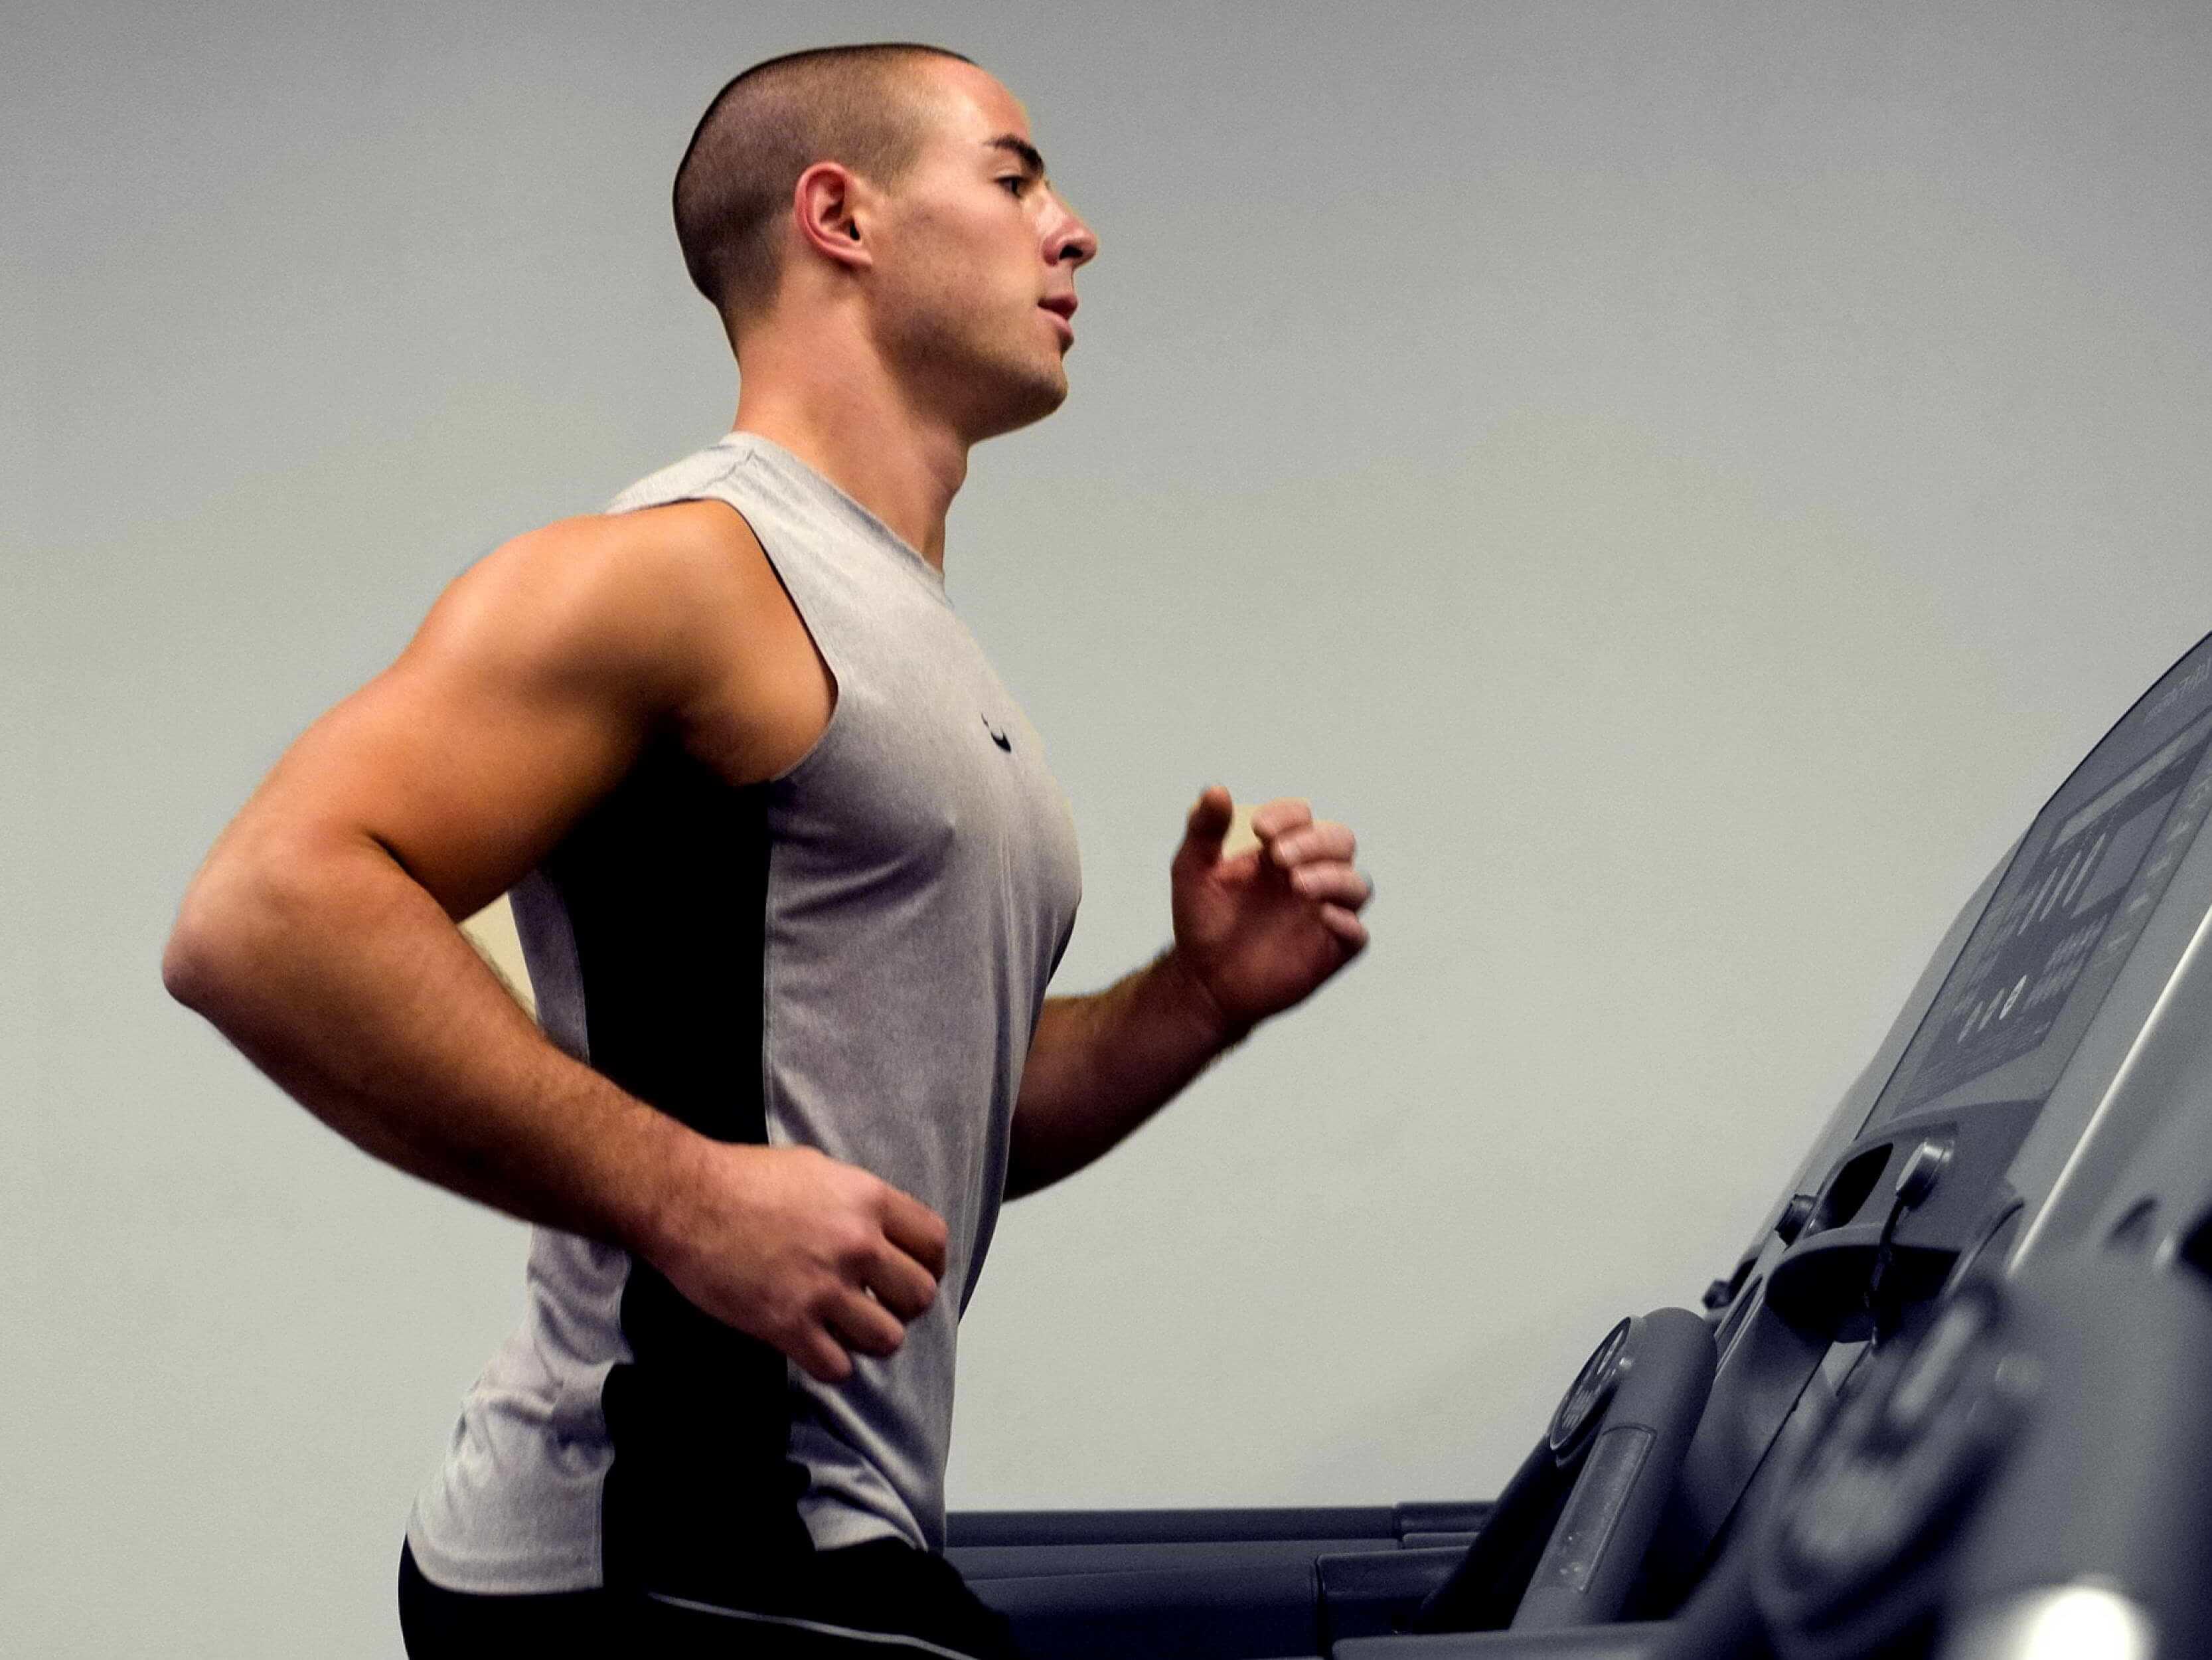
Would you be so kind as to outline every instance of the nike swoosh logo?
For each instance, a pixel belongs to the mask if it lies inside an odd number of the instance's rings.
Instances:
[[[992,727],[987,716],[981,717],[987,731],[996,745],[1003,751],[1010,753],[1012,747],[1008,738],[1004,733]]]

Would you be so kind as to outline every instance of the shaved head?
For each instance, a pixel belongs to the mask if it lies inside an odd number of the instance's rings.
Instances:
[[[930,59],[973,61],[941,48],[907,42],[815,49],[768,60],[744,71],[721,88],[700,121],[675,178],[673,204],[678,239],[692,281],[723,318],[733,340],[744,322],[765,312],[775,298],[781,277],[781,234],[799,175],[817,161],[837,161],[884,190],[895,188],[921,152],[927,103],[915,69]]]

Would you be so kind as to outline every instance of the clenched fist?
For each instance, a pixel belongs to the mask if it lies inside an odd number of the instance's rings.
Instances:
[[[852,1353],[888,1356],[902,1344],[905,1325],[933,1305],[946,1263],[947,1225],[933,1210],[870,1173],[807,1147],[774,1147],[700,1140],[666,1213],[651,1260],[679,1293],[703,1311],[771,1345],[817,1380],[836,1383],[852,1375]]]

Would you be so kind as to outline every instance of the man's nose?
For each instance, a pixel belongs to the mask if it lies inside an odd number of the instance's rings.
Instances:
[[[1048,262],[1056,265],[1066,262],[1079,269],[1096,257],[1099,248],[1097,236],[1087,225],[1071,211],[1066,211],[1062,223],[1047,240]]]

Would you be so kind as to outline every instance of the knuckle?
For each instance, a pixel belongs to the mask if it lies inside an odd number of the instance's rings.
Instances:
[[[833,1231],[830,1244],[834,1259],[840,1268],[847,1272],[866,1266],[873,1261],[879,1235],[863,1223],[853,1219],[848,1219]]]
[[[872,1222],[878,1222],[895,1207],[897,1195],[895,1189],[870,1172],[856,1170],[849,1191],[854,1206]]]

